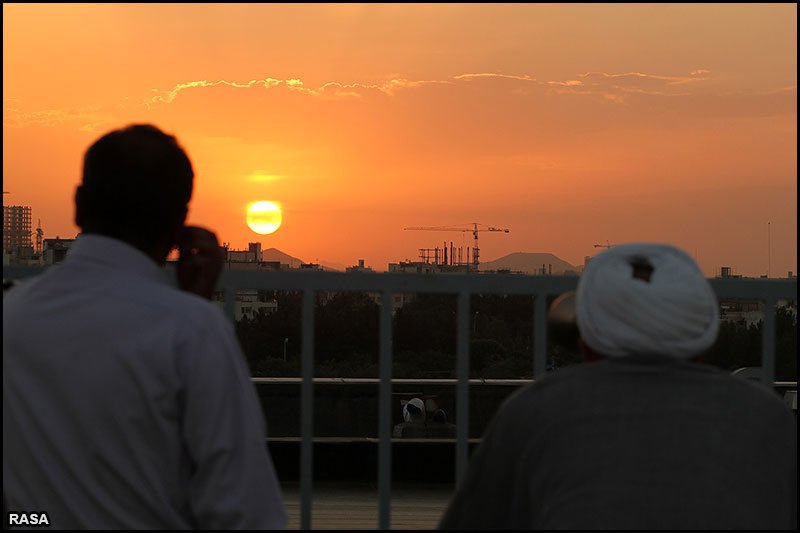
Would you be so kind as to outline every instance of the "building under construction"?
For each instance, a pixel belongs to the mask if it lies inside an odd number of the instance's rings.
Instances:
[[[21,252],[27,249],[32,249],[31,238],[32,233],[31,228],[31,207],[27,206],[7,206],[3,205],[3,251],[7,253],[13,250]]]
[[[445,241],[442,248],[437,247],[433,248],[419,248],[419,255],[420,262],[431,265],[454,267],[450,270],[457,271],[470,271],[477,270],[477,266],[474,261],[474,249],[470,247],[465,248],[461,247],[455,248],[451,240],[449,247]]]
[[[421,263],[445,268],[439,270],[462,271],[478,271],[480,263],[479,259],[480,253],[478,243],[478,232],[498,232],[509,233],[508,229],[492,227],[473,222],[468,224],[463,224],[459,226],[415,227],[408,227],[403,229],[409,230],[444,231],[469,232],[473,234],[474,244],[471,248],[467,247],[465,252],[463,248],[455,248],[451,240],[449,248],[445,240],[443,248],[425,248],[419,249]]]

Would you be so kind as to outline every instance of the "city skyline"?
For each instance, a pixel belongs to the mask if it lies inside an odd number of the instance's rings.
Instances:
[[[472,235],[406,231],[409,226],[450,226],[475,222],[510,229],[508,234],[480,234],[481,259],[492,260],[514,252],[551,253],[576,266],[602,249],[595,244],[655,241],[671,243],[694,255],[709,278],[726,265],[741,275],[781,277],[797,271],[796,66],[796,4],[393,5],[4,4],[4,181],[4,205],[29,205],[48,237],[72,238],[79,230],[73,223],[72,200],[84,151],[103,133],[133,123],[152,123],[177,136],[193,163],[196,176],[188,223],[207,226],[238,250],[255,241],[308,261],[354,265],[361,258],[374,267],[417,257],[419,248],[472,246]],[[282,225],[271,235],[257,235],[247,225],[246,207],[261,200],[281,205]]]
[[[253,263],[252,255],[255,248],[260,254],[260,261],[267,271],[273,271],[277,263],[288,269],[314,269],[344,272],[412,272],[424,273],[435,272],[465,272],[472,271],[473,262],[470,256],[472,249],[446,246],[418,250],[419,254],[416,258],[397,259],[384,265],[366,265],[364,259],[358,259],[347,264],[321,260],[312,261],[296,257],[289,251],[274,248],[262,249],[258,238],[248,243],[246,248],[240,249],[233,247],[223,237],[219,244],[228,254],[226,265]],[[552,276],[579,276],[591,256],[585,256],[583,264],[571,264],[552,253],[513,252],[503,256],[488,259],[483,257],[477,270],[489,273],[507,273]],[[48,241],[64,253],[80,234],[73,237],[51,236],[45,239],[40,227],[36,232],[30,231],[27,246],[21,246],[29,249],[30,253],[20,249],[19,245],[8,248],[12,262],[20,261],[25,264],[42,264],[49,265],[64,259],[64,255],[46,257]],[[731,266],[721,265],[708,277],[739,278],[752,278],[756,276],[743,275]],[[769,278],[796,278],[798,272],[790,271],[786,274],[774,273]],[[168,256],[167,261],[175,261],[179,258],[176,248]],[[6,235],[4,230],[4,240],[19,238],[19,231]],[[31,210],[28,206],[3,206],[15,209]],[[597,244],[594,248],[611,248],[612,244]],[[413,270],[420,265],[430,265],[422,270]]]

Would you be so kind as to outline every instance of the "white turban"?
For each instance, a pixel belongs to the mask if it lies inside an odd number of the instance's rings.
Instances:
[[[715,342],[719,326],[719,310],[715,293],[695,261],[685,252],[669,245],[645,243],[638,243],[612,247],[591,259],[579,281],[576,293],[576,318],[582,340],[596,353],[610,357],[620,357],[630,355],[661,355],[685,359],[700,354]],[[634,267],[638,263],[652,267],[648,280],[634,277]]]
[[[422,400],[418,398],[411,398],[403,407],[403,416],[405,422],[410,422],[425,421],[425,406]]]

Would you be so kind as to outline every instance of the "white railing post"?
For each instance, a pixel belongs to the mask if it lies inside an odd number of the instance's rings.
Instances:
[[[301,395],[301,452],[300,457],[301,513],[300,528],[306,530],[311,529],[312,513],[313,454],[313,384],[314,362],[314,289],[307,287],[303,291],[302,324],[302,355],[301,372],[302,376]]]
[[[776,310],[776,298],[767,296],[764,301],[764,320],[762,326],[762,378],[765,385],[769,387],[774,387],[776,362],[776,322],[775,318]]]
[[[534,353],[533,357],[534,361],[534,379],[538,380],[544,377],[546,373],[547,346],[546,341],[546,293],[542,291],[535,294],[534,305],[534,320],[533,343]]]
[[[470,293],[463,291],[458,294],[457,315],[457,350],[456,375],[457,379],[456,406],[456,484],[460,483],[467,469],[469,454],[468,446],[469,432],[469,380],[470,356],[469,345]]]
[[[378,523],[379,530],[390,529],[391,519],[391,483],[392,417],[391,401],[392,389],[392,292],[388,290],[383,290],[381,298],[379,329],[380,340],[379,353],[379,370],[380,371],[378,433],[379,440],[378,461],[379,512]]]
[[[237,292],[235,287],[230,285],[223,288],[224,294],[224,313],[231,321],[235,323],[235,312],[236,300]]]

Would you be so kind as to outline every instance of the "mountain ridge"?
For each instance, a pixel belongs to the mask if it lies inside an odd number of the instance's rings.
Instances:
[[[283,264],[287,264],[292,268],[299,268],[301,264],[307,264],[307,262],[290,255],[276,248],[273,247],[262,251],[262,261],[277,261]],[[332,271],[343,272],[345,268],[344,266],[339,264],[322,261],[319,264],[321,269],[327,271]]]
[[[481,263],[480,270],[485,271],[507,269],[513,272],[522,272],[528,274],[540,274],[542,267],[549,274],[552,267],[552,274],[563,274],[568,271],[578,273],[578,267],[573,265],[551,253],[519,252],[513,252],[495,260]]]

